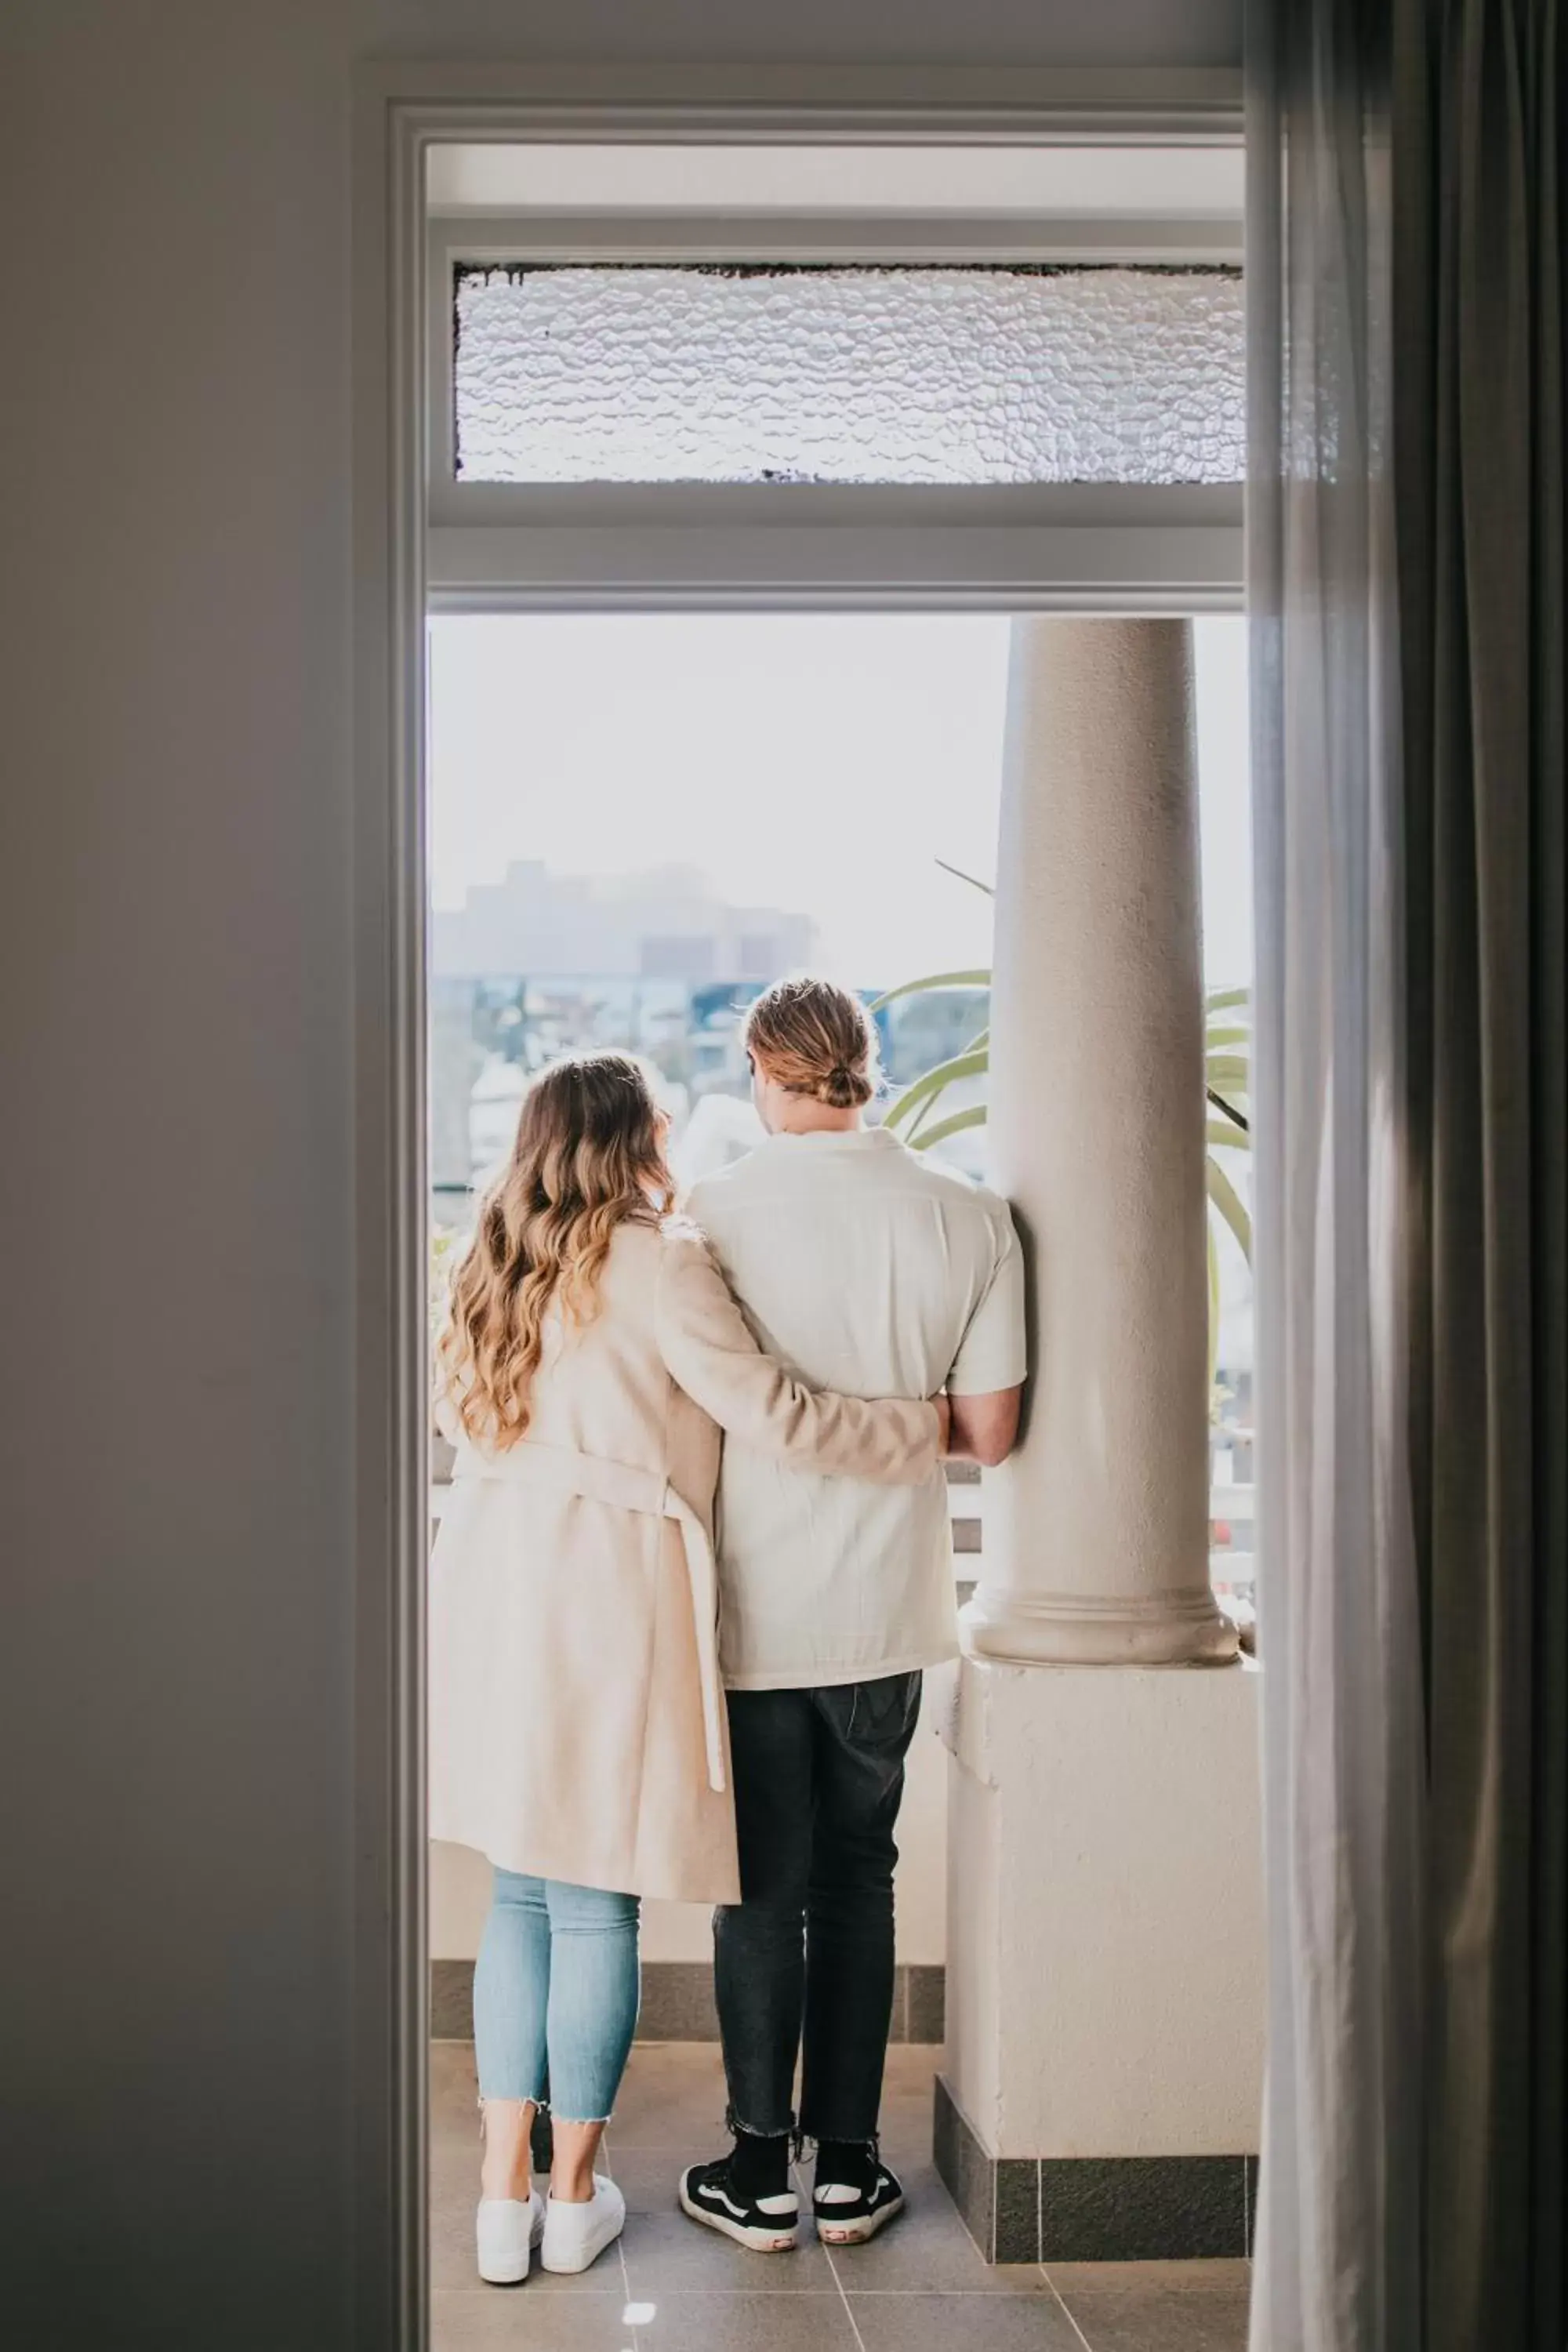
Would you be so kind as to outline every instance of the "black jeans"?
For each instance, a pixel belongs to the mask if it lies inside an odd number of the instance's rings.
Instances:
[[[869,2142],[876,2135],[893,1991],[895,1825],[903,1791],[904,1763],[921,1706],[921,1675],[917,1672],[848,1685],[728,1694],[742,1901],[715,1913],[716,1991],[733,2128],[771,2137],[795,2128],[792,2092],[804,2042],[800,2128],[814,2138]]]

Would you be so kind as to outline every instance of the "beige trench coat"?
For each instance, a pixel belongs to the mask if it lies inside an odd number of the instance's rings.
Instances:
[[[579,1328],[550,1328],[523,1443],[498,1454],[459,1440],[453,1485],[431,1561],[430,1827],[432,1836],[473,1847],[507,1870],[649,1896],[724,1902],[739,1895],[723,1702],[718,1676],[711,1519],[722,1430],[800,1467],[890,1483],[921,1483],[938,1469],[938,1414],[929,1402],[861,1401],[811,1391],[761,1353],[704,1244],[691,1234],[625,1224],[613,1241],[594,1318]]]

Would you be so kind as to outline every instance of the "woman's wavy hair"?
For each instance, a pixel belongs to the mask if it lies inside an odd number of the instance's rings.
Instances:
[[[503,1449],[522,1439],[531,1419],[530,1387],[542,1358],[544,1319],[552,1304],[581,1325],[597,1310],[596,1289],[617,1227],[628,1222],[658,1223],[674,1188],[664,1153],[665,1121],[642,1066],[628,1055],[606,1051],[567,1056],[541,1072],[525,1095],[510,1162],[481,1202],[476,1235],[453,1276],[449,1313],[437,1342],[438,1372],[470,1439]]]

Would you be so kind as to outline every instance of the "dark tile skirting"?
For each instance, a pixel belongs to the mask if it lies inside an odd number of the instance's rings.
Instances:
[[[646,2042],[718,2041],[719,2035],[710,1964],[689,1962],[645,1962],[637,2037]],[[940,2044],[944,2035],[944,1969],[941,1965],[900,1964],[896,1971],[891,2042]],[[436,1959],[431,1962],[431,2036],[437,2040],[468,2040],[472,2032],[471,1997],[473,1965],[469,1960]]]
[[[981,2253],[991,2263],[1110,2262],[1242,2257],[1249,2252],[1258,2163],[1253,2156],[1049,2158],[990,2158],[939,2074],[934,2090],[933,2149],[936,2167]]]

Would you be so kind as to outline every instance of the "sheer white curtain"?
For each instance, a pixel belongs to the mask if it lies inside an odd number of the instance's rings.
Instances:
[[[1252,0],[1249,15],[1249,568],[1255,766],[1260,1622],[1270,1945],[1269,2048],[1252,2329],[1253,2352],[1414,2352],[1420,2341],[1422,1665],[1407,1462],[1405,1367],[1399,698],[1389,444],[1390,345],[1385,60],[1368,9],[1320,0]]]

